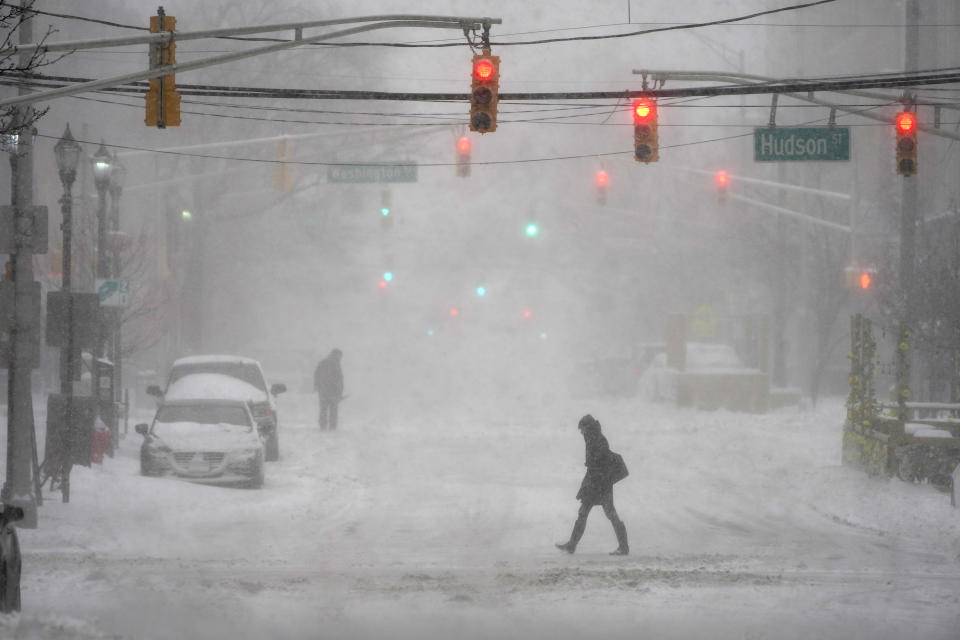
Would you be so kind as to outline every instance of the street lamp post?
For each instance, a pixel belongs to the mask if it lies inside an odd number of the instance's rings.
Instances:
[[[72,189],[82,148],[73,137],[68,124],[63,135],[54,147],[59,175],[63,188],[63,195],[60,201],[62,218],[61,226],[63,241],[62,264],[62,290],[66,295],[66,340],[61,350],[60,371],[61,394],[65,396],[65,407],[60,446],[61,455],[59,472],[63,502],[69,502],[69,482],[71,455],[69,434],[72,426],[73,402],[73,381],[76,376],[77,364],[74,360],[74,329],[72,287]]]
[[[93,163],[94,182],[98,195],[97,228],[96,263],[96,277],[105,279],[109,277],[109,263],[104,257],[106,243],[105,239],[106,233],[106,194],[109,187],[112,167],[112,159],[103,141],[92,159]]]
[[[109,261],[106,256],[106,245],[107,217],[106,206],[107,192],[110,186],[110,177],[112,170],[112,157],[101,140],[101,145],[92,158],[93,165],[94,182],[98,195],[96,260],[96,280],[106,280],[110,277]],[[101,390],[102,371],[105,346],[109,330],[107,321],[101,306],[97,326],[97,339],[95,345],[93,368],[93,394],[97,408],[97,412],[101,417],[108,416],[104,406],[105,402]],[[108,398],[112,409],[112,395]]]
[[[112,256],[112,277],[121,281],[121,261],[120,257],[124,238],[120,231],[120,219],[119,202],[122,192],[126,175],[126,168],[114,153],[111,164],[109,192],[111,200],[110,241]],[[121,337],[122,315],[122,307],[116,309],[114,316],[112,358],[114,364],[113,375],[113,383],[114,393],[113,400],[115,410],[122,398],[122,344]],[[119,444],[119,416],[114,413],[114,418],[111,422],[111,449],[115,449]]]

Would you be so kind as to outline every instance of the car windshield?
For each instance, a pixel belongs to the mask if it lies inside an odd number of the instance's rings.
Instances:
[[[256,364],[248,362],[224,361],[204,361],[199,362],[180,364],[172,369],[168,383],[168,387],[181,378],[187,375],[199,373],[213,373],[226,375],[246,382],[265,392],[266,384],[259,368]]]
[[[235,406],[210,404],[212,405],[170,405],[162,406],[158,411],[155,422],[159,424],[180,423],[217,424],[225,424],[252,427],[247,412],[241,407]]]

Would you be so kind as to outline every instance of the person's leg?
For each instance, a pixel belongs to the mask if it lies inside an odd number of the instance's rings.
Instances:
[[[557,547],[570,553],[574,553],[576,547],[584,532],[589,513],[593,506],[590,502],[582,502],[579,510],[577,519],[573,527],[569,541],[567,543],[557,544]]]
[[[325,398],[321,394],[320,399],[320,406],[319,425],[321,430],[327,430],[328,426],[328,403]]]
[[[337,428],[338,420],[338,405],[337,401],[332,401],[329,405],[329,421],[330,429],[332,430]]]
[[[613,502],[613,494],[611,489],[609,494],[605,496],[602,505],[605,514],[611,522],[617,538],[618,543],[618,547],[611,555],[629,555],[629,547],[626,528],[622,520],[620,519]]]

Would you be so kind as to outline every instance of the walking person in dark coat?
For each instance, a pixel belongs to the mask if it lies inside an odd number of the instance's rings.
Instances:
[[[327,356],[318,363],[314,373],[314,385],[319,397],[319,425],[321,430],[336,429],[338,418],[338,405],[343,396],[343,376],[340,363],[341,363],[342,352],[335,348]]]
[[[618,542],[618,548],[610,555],[627,555],[629,551],[626,527],[618,515],[613,502],[613,485],[628,474],[619,455],[611,452],[607,439],[601,432],[601,424],[589,414],[579,420],[578,427],[585,440],[587,470],[576,498],[582,502],[569,541],[555,545],[560,549],[573,554],[585,530],[587,518],[593,506],[600,505],[613,526]]]

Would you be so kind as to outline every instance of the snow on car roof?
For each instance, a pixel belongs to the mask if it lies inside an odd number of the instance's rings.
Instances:
[[[215,373],[193,373],[184,376],[171,383],[164,396],[165,400],[174,400],[198,398],[223,398],[241,400],[252,400],[261,401],[267,396],[264,391],[248,383],[228,375]]]
[[[189,356],[177,359],[172,364],[173,367],[184,364],[201,364],[211,362],[234,362],[246,364],[260,364],[257,360],[243,356],[227,355],[201,355],[197,356]]]

